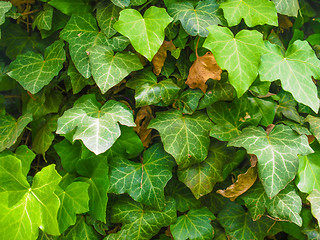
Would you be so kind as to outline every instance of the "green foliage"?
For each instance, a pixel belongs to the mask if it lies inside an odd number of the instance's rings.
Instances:
[[[316,0],[53,0],[30,1],[12,0],[0,2],[0,237],[7,240],[66,239],[114,240],[172,239],[258,240],[275,239],[319,239],[320,207],[320,118],[319,109],[320,51],[320,3]],[[234,197],[226,198],[224,192],[231,192]],[[206,76],[217,76],[213,80]],[[192,86],[203,86],[199,90]]]

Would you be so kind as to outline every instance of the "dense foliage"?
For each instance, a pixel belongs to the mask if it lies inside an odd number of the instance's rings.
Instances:
[[[12,0],[0,2],[0,23],[1,27],[0,58],[0,238],[8,240],[60,239],[139,239],[220,239],[248,240],[253,239],[320,239],[320,121],[318,96],[320,75],[320,0],[162,0]]]

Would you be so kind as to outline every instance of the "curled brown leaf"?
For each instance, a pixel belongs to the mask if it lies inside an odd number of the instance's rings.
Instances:
[[[149,145],[151,141],[151,133],[152,129],[149,129],[147,128],[150,121],[154,118],[152,114],[152,110],[151,110],[150,106],[143,106],[145,107],[141,107],[138,112],[135,120],[136,128],[135,126],[134,130],[138,135],[140,138],[142,142],[144,147],[147,148]]]
[[[157,75],[159,75],[160,74],[165,61],[167,57],[167,52],[168,50],[172,51],[176,49],[171,39],[171,41],[164,41],[160,48],[154,57],[153,57],[152,61],[153,67],[154,65],[153,72]]]

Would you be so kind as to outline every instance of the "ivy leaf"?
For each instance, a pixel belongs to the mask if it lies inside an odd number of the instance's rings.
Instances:
[[[107,44],[107,39],[103,32],[99,32],[96,20],[92,15],[88,13],[89,14],[80,14],[82,15],[73,14],[67,24],[61,32],[60,37],[69,43],[69,49],[71,58],[77,69],[85,78],[90,78],[91,74],[89,62],[89,57],[86,51],[91,47],[100,44]]]
[[[1,178],[5,177],[7,185],[2,185],[1,193],[0,195],[1,199],[0,218],[0,235],[8,239],[28,239],[32,240],[37,238],[38,234],[38,229],[41,225],[41,229],[47,233],[53,235],[60,235],[57,219],[57,214],[60,204],[59,199],[54,192],[61,178],[52,165],[45,167],[39,172],[35,176],[31,187],[22,174],[21,169],[21,164],[19,159],[12,157],[1,159]],[[10,193],[19,186],[19,198],[17,194]],[[8,168],[9,164],[12,168]],[[14,204],[12,201],[14,196]],[[23,182],[20,181],[24,178]]]
[[[266,46],[269,52],[261,56],[261,64],[259,68],[260,79],[263,81],[269,81],[271,82],[275,80],[280,79],[283,89],[290,92],[297,101],[306,105],[316,112],[318,112],[319,104],[316,87],[312,80],[312,76],[316,77],[320,76],[320,63],[311,47],[309,45],[307,41],[302,41],[298,40],[289,46],[284,56],[279,46],[266,42]]]
[[[93,228],[93,227],[87,224],[84,216],[79,216],[76,223],[74,226],[72,226],[63,239],[67,240],[82,239],[98,240],[101,239],[100,237]]]
[[[135,54],[125,53],[118,53],[114,55],[114,52],[109,47],[101,45],[97,45],[86,50],[88,51],[92,75],[95,81],[103,94],[109,90],[109,89],[117,84],[121,81],[133,71],[141,70],[143,67],[139,59]]]
[[[10,64],[11,71],[6,74],[18,81],[25,89],[33,94],[38,92],[46,85],[50,83],[54,76],[58,75],[63,66],[62,65],[66,58],[66,54],[64,50],[64,44],[62,40],[58,40],[48,47],[45,51],[44,58],[41,54],[33,52],[28,52],[24,54],[18,55],[16,59]]]
[[[118,7],[112,3],[99,2],[97,5],[97,11],[96,15],[97,21],[101,30],[103,31],[107,38],[110,38],[118,32],[113,28],[113,24],[117,21],[121,8]]]
[[[90,3],[90,0],[70,0],[66,1],[60,0],[52,0],[48,2],[49,4],[59,10],[63,13],[67,15],[78,14],[82,14],[87,13],[92,11],[92,7]]]
[[[162,101],[167,105],[171,103],[178,93],[180,89],[171,79],[162,80],[158,84],[156,76],[148,69],[145,70],[138,73],[131,79],[126,83],[127,87],[134,89],[135,93],[136,107],[138,107],[156,104]]]
[[[257,25],[262,25],[266,24],[276,26],[278,26],[278,20],[276,8],[274,3],[267,0],[262,0],[258,1],[252,0],[228,0],[225,2],[221,3],[220,7],[223,8],[224,16],[228,22],[229,27],[235,26],[239,24],[242,18],[248,27],[253,27]]]
[[[299,9],[300,9],[298,0],[289,0],[285,1],[279,0],[271,0],[274,2],[278,13],[285,15],[296,17],[297,17]]]
[[[76,214],[80,214],[89,211],[89,207],[88,205],[89,199],[88,192],[89,184],[84,182],[73,182],[64,189],[58,188],[55,193],[56,193],[60,200],[61,205],[59,209],[57,217],[59,224],[59,228],[61,233],[65,231],[68,227],[76,223]]]
[[[0,1],[0,25],[2,25],[5,21],[5,14],[11,9],[12,5],[10,2],[6,2],[2,1],[1,3]],[[1,38],[1,31],[0,33],[0,40]]]
[[[202,91],[199,89],[194,90],[192,89],[188,89],[184,91],[183,91],[179,97],[178,101],[176,102],[179,110],[180,110],[185,114],[193,114],[193,112],[197,109],[199,102],[200,98],[204,95]]]
[[[8,148],[15,144],[18,138],[23,131],[26,126],[33,120],[32,115],[31,113],[27,113],[19,117],[17,121],[11,116],[7,115],[4,115],[0,116],[0,152],[7,148]]]
[[[320,165],[319,161],[320,153],[320,146],[317,142],[313,142],[312,147],[314,151],[315,152],[306,156],[299,156],[299,168],[297,176],[295,180],[295,182],[300,191],[303,192],[310,194],[314,189],[316,189],[320,191],[320,178],[319,180],[320,172]]]
[[[119,19],[113,26],[116,30],[122,34],[130,39],[131,43],[135,50],[144,56],[150,61],[152,61],[152,59],[159,49],[163,42],[165,37],[164,30],[168,24],[173,20],[167,13],[165,9],[152,6],[146,10],[143,17],[141,15],[137,10],[131,9],[126,9],[121,11]]]
[[[87,79],[85,78],[79,73],[74,64],[71,60],[69,63],[67,75],[71,78],[70,79],[72,87],[73,94],[76,94],[80,92],[85,86],[94,84],[94,82],[92,79],[92,78]]]
[[[128,7],[130,3],[130,0],[111,0],[112,3],[117,6],[123,8]]]
[[[76,101],[73,107],[65,112],[58,120],[58,125],[57,134],[65,134],[70,132],[76,128],[75,132],[73,136],[73,140],[81,139],[86,147],[97,155],[104,152],[110,148],[121,134],[118,122],[127,126],[135,126],[133,119],[132,112],[122,103],[112,100],[110,100],[102,106],[96,100],[94,95],[84,95]]]
[[[261,115],[261,122],[260,120],[259,124],[265,127],[273,123],[275,116],[277,107],[276,103],[272,100],[268,98],[263,98],[252,97],[248,98],[252,105],[256,107]]]
[[[40,13],[38,13],[32,24],[33,29],[37,26],[38,29],[41,30],[45,30],[49,31],[51,29],[52,25],[53,12],[53,8],[47,4],[45,4],[43,8],[43,11],[40,11]]]
[[[189,35],[194,36],[198,35],[201,37],[207,37],[208,33],[207,26],[222,24],[221,19],[223,14],[219,10],[219,4],[214,0],[205,0],[199,2],[195,9],[192,3],[187,1],[183,2],[178,2],[168,5],[168,13],[173,17],[175,22],[180,21],[184,29]]]
[[[311,193],[307,198],[307,199],[311,204],[311,211],[313,215],[318,221],[319,227],[320,225],[320,195],[320,191],[316,189],[311,192]]]
[[[141,203],[136,202],[127,197],[122,197],[111,205],[111,222],[116,223],[122,223],[121,231],[108,235],[105,240],[127,239],[138,240],[146,240],[150,239],[159,232],[160,229],[173,223],[176,221],[176,213],[175,204],[174,200],[170,200],[166,202],[164,211],[158,211],[148,207],[144,207]]]
[[[213,239],[214,231],[211,223],[216,217],[206,208],[204,207],[199,209],[192,209],[187,213],[179,217],[178,218],[176,223],[170,226],[171,233],[174,239],[184,240],[188,239],[192,240],[193,239]]]
[[[172,176],[172,169],[175,164],[174,160],[171,155],[165,152],[160,144],[156,144],[146,150],[143,155],[143,159],[142,163],[137,163],[119,158],[112,158],[110,161],[110,192],[120,194],[127,193],[136,201],[144,203],[146,205],[152,206],[160,210],[164,209],[165,200],[164,193],[164,188]]]
[[[278,125],[274,127],[270,133],[266,133],[261,127],[254,127],[252,126],[245,128],[239,136],[230,140],[227,146],[244,147],[249,154],[255,154],[258,158],[258,173],[264,187],[269,198],[273,198],[277,194],[294,178],[298,170],[299,162],[298,154],[305,155],[312,153],[313,151],[309,146],[307,138],[305,135],[298,136],[290,127],[283,125]]]
[[[319,129],[320,123],[320,118],[310,115],[308,115],[305,120],[307,122],[309,122],[310,126],[310,130],[314,136],[315,136],[319,143],[320,141],[320,127]]]
[[[280,91],[278,94],[279,98],[280,96],[279,103],[277,106],[276,111],[277,114],[281,114],[287,118],[297,122],[299,123],[301,122],[301,118],[297,110],[297,103],[294,99],[290,93],[284,91]]]
[[[241,205],[235,204],[237,203],[230,202],[221,211],[218,216],[218,220],[225,229],[228,235],[230,235],[231,239],[243,240],[252,239],[263,240],[265,236],[270,235],[279,231],[279,227],[277,223],[269,218],[264,216],[260,219],[256,221],[253,221],[249,213],[244,210]]]
[[[205,41],[203,46],[212,52],[219,66],[223,69],[227,70],[229,74],[229,81],[236,89],[238,97],[242,96],[254,81],[258,75],[258,69],[261,54],[265,51],[261,33],[255,30],[250,31],[248,30],[243,30],[238,32],[235,37],[229,28],[216,26],[208,27],[209,34]]]
[[[159,131],[163,142],[165,151],[171,154],[175,159],[180,168],[184,168],[196,163],[204,161],[208,153],[209,141],[209,132],[212,124],[206,114],[200,112],[196,112],[192,115],[188,116],[184,115],[177,110],[171,110],[164,112],[158,112],[156,118],[152,119],[148,127],[153,128]]]

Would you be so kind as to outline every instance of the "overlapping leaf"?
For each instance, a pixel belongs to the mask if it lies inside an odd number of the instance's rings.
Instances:
[[[0,25],[2,25],[5,21],[5,14],[11,9],[12,5],[10,2],[7,2],[4,1],[0,2]],[[0,33],[0,40],[1,38],[1,31]]]
[[[184,168],[196,163],[204,161],[208,154],[209,140],[209,132],[212,124],[206,114],[200,112],[196,112],[192,115],[188,116],[184,115],[177,110],[171,110],[164,112],[158,112],[157,117],[150,122],[149,128],[153,128],[159,131],[165,150],[173,156],[180,168]]]
[[[121,194],[127,192],[134,200],[156,208],[162,210],[165,206],[164,188],[172,176],[172,169],[175,164],[174,160],[171,155],[165,152],[160,144],[154,145],[144,152],[142,163],[137,163],[125,159],[113,158],[110,162],[110,192]]]
[[[70,132],[76,128],[75,132],[72,140],[81,139],[86,147],[96,154],[102,153],[109,149],[120,135],[121,134],[118,122],[123,125],[131,126],[135,126],[133,119],[132,112],[122,103],[111,100],[106,103],[102,106],[96,100],[94,95],[84,95],[76,101],[72,108],[64,112],[63,116],[58,119],[58,125],[57,134],[65,134]]]
[[[90,3],[90,0],[70,0],[66,1],[62,0],[52,0],[48,2],[51,5],[62,12],[63,13],[67,15],[78,14],[82,14],[87,13],[92,11],[92,7]]]
[[[274,2],[278,13],[285,15],[297,17],[298,13],[298,12],[300,8],[298,0],[285,0],[287,1],[281,0],[271,0]]]
[[[143,68],[138,57],[136,55],[128,53],[118,53],[114,55],[114,53],[111,48],[103,45],[97,45],[86,50],[88,51],[92,75],[95,81],[103,94],[121,81],[133,71],[139,70]]]
[[[310,130],[314,136],[315,136],[319,143],[320,141],[320,118],[310,115],[308,115],[305,120],[308,122],[309,122],[310,126]]]
[[[92,78],[87,79],[83,77],[84,76],[80,74],[74,65],[73,62],[69,62],[68,70],[67,74],[69,75],[72,87],[73,94],[77,94],[78,93],[87,85],[93,85],[94,83],[94,81],[92,79]]]
[[[254,0],[228,0],[225,2],[221,3],[220,7],[223,9],[224,15],[228,22],[228,25],[231,27],[239,24],[242,18],[248,27],[253,27],[257,25],[262,25],[267,24],[275,26],[278,26],[277,11],[274,3],[267,0],[262,0],[258,1]]]
[[[165,9],[152,6],[146,10],[143,17],[141,15],[137,10],[131,9],[126,9],[121,11],[119,19],[113,26],[116,30],[122,34],[130,39],[131,43],[135,50],[144,56],[150,61],[157,52],[162,44],[164,39],[164,30],[167,25],[173,20],[167,13]]]
[[[204,95],[202,91],[199,89],[194,89],[196,90],[191,89],[187,89],[181,93],[177,102],[176,101],[179,110],[183,112],[185,114],[193,114],[196,110],[198,106],[200,98]]]
[[[84,216],[80,216],[77,220],[76,224],[70,228],[70,229],[67,233],[63,238],[67,240],[82,239],[99,240],[100,238],[100,237],[94,229],[94,228],[86,223],[85,218]]]
[[[40,54],[31,51],[24,54],[19,55],[10,65],[11,72],[6,73],[11,77],[18,81],[24,88],[34,94],[38,92],[46,85],[50,83],[54,76],[58,75],[59,71],[62,69],[63,65],[62,65],[66,58],[66,54],[64,50],[64,44],[62,40],[58,40],[48,47],[45,52],[44,57]]]
[[[297,101],[311,107],[313,111],[318,112],[319,104],[316,87],[312,80],[312,77],[320,77],[320,62],[315,55],[315,53],[306,41],[297,40],[289,46],[284,56],[279,46],[266,42],[266,46],[269,52],[261,56],[261,64],[259,68],[260,79],[263,81],[269,81],[271,82],[280,79],[283,89],[290,92]]]
[[[112,3],[100,2],[97,6],[97,11],[96,16],[99,26],[104,33],[109,38],[116,34],[117,32],[113,27],[113,25],[117,20],[119,16],[119,13],[122,9],[118,7]]]
[[[246,148],[247,152],[251,154],[255,154],[258,158],[258,173],[264,187],[269,198],[271,198],[280,192],[295,176],[298,170],[299,162],[298,154],[303,155],[308,155],[314,151],[309,146],[307,138],[305,135],[299,136],[289,127],[284,125],[276,125],[268,135],[261,127],[255,127],[251,126],[244,129],[241,135],[230,140],[228,144],[229,146],[242,147]]]
[[[213,228],[210,223],[216,218],[208,209],[203,207],[199,209],[192,209],[187,213],[179,217],[178,218],[176,223],[170,226],[170,229],[174,239],[184,240],[189,239],[191,240],[196,239],[212,239],[214,234]]]
[[[319,227],[320,225],[320,191],[316,189],[311,192],[311,194],[306,198],[310,201],[311,205],[311,210],[313,215],[318,221]]]
[[[188,1],[180,2],[173,3],[168,6],[168,12],[174,19],[174,21],[180,21],[182,25],[185,30],[189,35],[194,36],[198,35],[205,38],[208,34],[208,30],[206,30],[207,26],[222,24],[221,20],[222,14],[219,10],[219,4],[214,0],[205,0],[199,2],[195,9],[192,3]]]
[[[34,29],[36,25],[39,30],[45,30],[49,31],[51,29],[52,25],[53,12],[53,8],[50,6],[46,4],[45,4],[43,9],[36,17],[32,25],[32,26]]]
[[[205,41],[203,46],[212,52],[219,66],[223,69],[227,70],[229,74],[229,81],[236,89],[238,97],[242,96],[243,94],[250,86],[254,81],[258,75],[258,69],[261,54],[265,51],[261,33],[254,30],[243,30],[239,32],[234,36],[230,29],[225,27],[213,26],[208,27],[209,34]]]

